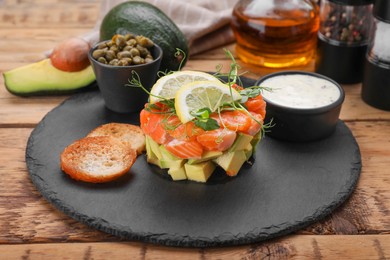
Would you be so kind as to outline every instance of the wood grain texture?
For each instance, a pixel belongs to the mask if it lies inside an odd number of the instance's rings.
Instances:
[[[2,7],[0,10],[0,28],[37,28],[41,27],[50,28],[61,28],[87,26],[92,27],[94,26],[98,17],[100,8],[99,1],[64,1],[58,0],[36,1],[13,1],[7,0],[2,3]]]
[[[385,259],[390,253],[389,247],[387,246],[390,242],[390,235],[343,236],[299,236],[295,235],[259,244],[255,244],[244,246],[239,246],[232,248],[211,248],[205,249],[171,248],[155,245],[147,245],[139,243],[127,242],[95,243],[64,243],[42,244],[14,245],[6,246],[0,244],[0,254],[7,259],[38,259],[42,260],[51,259],[84,259],[88,260],[111,259],[161,259],[180,260],[193,259],[206,260],[229,259],[233,260],[244,259],[267,259],[271,260],[288,259],[302,259],[306,260],[321,259],[359,259],[363,260],[378,259]]]

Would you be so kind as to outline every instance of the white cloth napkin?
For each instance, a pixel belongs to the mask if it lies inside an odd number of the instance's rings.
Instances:
[[[156,6],[175,22],[184,34],[190,46],[190,54],[195,54],[230,43],[234,41],[234,36],[229,25],[232,13],[232,9],[238,0],[189,0],[185,1],[181,0],[142,0]],[[93,30],[85,35],[80,36],[94,45],[99,39],[99,30],[101,22],[105,15],[115,6],[126,0],[102,0],[100,12],[100,16]]]

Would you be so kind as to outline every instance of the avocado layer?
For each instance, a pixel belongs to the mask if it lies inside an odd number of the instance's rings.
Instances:
[[[5,85],[8,91],[16,95],[24,96],[48,94],[55,94],[68,93],[87,86],[95,81],[95,76],[91,66],[89,66],[83,70],[76,72],[67,72],[56,69],[51,63],[49,58],[42,61],[17,68],[3,73]]]
[[[237,175],[238,172],[244,163],[247,159],[247,154],[245,150],[237,150],[239,151],[227,152],[225,153],[219,157],[215,159],[214,158],[214,162],[224,169],[229,176],[233,176]]]
[[[185,169],[187,177],[190,180],[198,182],[206,182],[211,175],[214,171],[216,167],[216,166],[213,162],[209,161],[205,161],[197,164],[184,164]]]

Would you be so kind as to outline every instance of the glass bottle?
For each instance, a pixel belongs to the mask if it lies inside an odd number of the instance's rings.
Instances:
[[[235,6],[233,10],[231,25],[236,38],[236,53],[241,60],[247,63],[274,68],[282,68],[305,65],[311,61],[315,54],[316,44],[316,34],[319,26],[318,7],[312,0],[240,0]]]
[[[350,84],[362,82],[364,58],[367,48],[369,33],[372,18],[372,4],[373,0],[322,0],[320,6],[320,27],[318,33],[318,45],[315,68],[315,72],[325,75],[342,84]]]
[[[373,17],[373,25],[365,59],[364,73],[362,87],[362,97],[365,102],[377,108],[390,111],[390,0],[376,0],[374,4]]]

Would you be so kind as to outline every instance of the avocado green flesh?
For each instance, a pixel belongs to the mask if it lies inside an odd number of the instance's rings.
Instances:
[[[250,144],[248,144],[246,148],[244,150],[246,158],[246,161],[250,160],[251,156],[254,154],[254,150],[255,148]]]
[[[254,152],[255,147],[253,147],[252,143],[256,145],[261,138],[255,137],[254,139],[251,135],[239,134],[236,139],[231,148],[224,152],[214,151],[205,151],[201,159],[182,159],[175,156],[168,151],[164,146],[157,143],[148,135],[146,137],[146,149],[147,161],[163,169],[168,169],[168,173],[172,178],[174,180],[186,180],[186,179],[198,182],[207,182],[208,178],[212,175],[217,165],[225,170],[228,175],[235,176],[241,168],[244,163],[250,159]]]
[[[214,171],[216,167],[216,165],[210,161],[206,161],[196,164],[186,164],[184,165],[187,177],[190,180],[198,182],[206,182],[210,176],[211,176]]]
[[[225,153],[221,156],[215,159],[214,158],[214,162],[224,169],[227,173],[229,176],[233,176],[237,175],[238,172],[247,159],[247,158],[246,154],[244,150],[239,150],[237,151],[229,152]]]
[[[258,143],[261,141],[262,137],[262,133],[261,131],[255,135],[251,142],[251,145],[253,148],[252,154],[256,154],[254,153],[256,152]]]
[[[219,151],[205,151],[203,155],[202,154],[202,158],[198,159],[189,159],[187,163],[190,164],[195,164],[209,160],[211,160],[216,158],[222,155],[223,153]]]
[[[241,133],[238,133],[236,139],[233,144],[229,149],[229,151],[242,150],[246,148],[248,144],[250,144],[253,139],[253,136]]]
[[[95,76],[91,66],[89,66],[82,71],[74,72],[67,72],[56,69],[51,63],[49,58],[42,61],[17,68],[3,73],[5,85],[8,91],[16,95],[26,96],[29,95],[36,95],[46,93],[65,93],[85,87],[95,81]]]
[[[116,34],[120,34],[124,35],[129,33],[146,36],[162,48],[163,52],[163,56],[160,68],[161,71],[177,71],[181,61],[181,57],[176,57],[177,48],[181,50],[188,56],[189,48],[185,36],[172,20],[158,8],[146,2],[134,1],[129,1],[118,5],[110,10],[103,19],[100,29],[100,40],[107,40],[112,38]],[[184,67],[185,62],[184,60],[183,65]]]
[[[152,138],[148,136],[146,136],[145,140],[146,148],[147,162],[155,165],[161,168],[162,168],[160,161],[162,158],[161,152],[159,151],[158,144],[152,140]]]
[[[171,168],[168,170],[168,174],[171,176],[174,181],[185,180],[188,178],[186,174],[186,171],[184,167],[179,167],[181,168]]]

